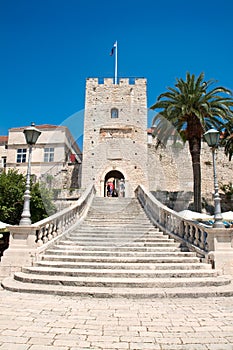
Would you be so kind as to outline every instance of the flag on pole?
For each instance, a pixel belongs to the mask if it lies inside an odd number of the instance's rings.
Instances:
[[[111,50],[110,55],[110,56],[114,56],[113,55],[117,46],[117,42],[115,42]]]
[[[118,55],[117,50],[118,52],[117,46],[117,42],[116,40],[111,50],[110,55],[111,56],[113,56],[114,52],[115,54],[115,71],[114,80],[114,84],[117,84],[117,67]]]

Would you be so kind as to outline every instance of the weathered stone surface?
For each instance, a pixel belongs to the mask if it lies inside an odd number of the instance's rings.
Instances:
[[[146,79],[135,79],[134,84],[130,84],[128,79],[120,79],[119,84],[114,85],[112,79],[104,79],[104,84],[100,84],[97,79],[87,79],[86,86],[85,113],[83,150],[82,183],[82,187],[86,187],[91,183],[95,184],[97,191],[97,195],[104,196],[106,176],[109,172],[115,170],[120,172],[125,181],[125,186],[126,196],[133,196],[135,189],[139,183],[143,183],[146,187],[148,186],[147,173],[147,112]],[[118,110],[118,118],[111,118],[111,110],[114,108]]]
[[[37,296],[35,301],[35,294],[15,293],[0,289],[0,350],[63,350],[98,349],[102,350],[111,349],[122,349],[185,350],[232,350],[233,342],[232,334],[233,322],[233,298],[203,298],[181,299],[169,298],[165,300],[149,298],[145,300],[116,298],[108,299],[69,297],[49,295]],[[43,340],[38,345],[38,336]]]
[[[58,242],[45,251],[40,261],[35,262],[34,266],[24,267],[21,272],[16,272],[13,279],[7,279],[3,281],[3,287],[14,291],[18,290],[28,292],[49,293],[63,295],[77,295],[101,297],[110,297],[119,296],[137,298],[180,296],[219,295],[223,293],[233,293],[233,289],[228,276],[219,276],[218,271],[211,269],[211,264],[201,263],[195,253],[182,251],[179,244],[153,226],[145,214],[136,198],[101,198],[95,197],[86,218],[77,226]]]

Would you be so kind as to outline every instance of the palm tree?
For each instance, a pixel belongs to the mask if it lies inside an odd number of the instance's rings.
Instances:
[[[193,173],[194,183],[193,187],[194,199],[194,210],[200,213],[202,208],[201,203],[201,173],[200,160],[201,142],[203,133],[210,128],[221,128],[227,120],[232,120],[233,116],[231,109],[233,105],[233,100],[229,89],[219,86],[208,91],[209,87],[215,82],[212,80],[204,81],[204,73],[202,73],[196,78],[188,72],[186,75],[186,82],[181,78],[176,80],[175,87],[167,87],[168,92],[163,93],[157,98],[157,102],[150,109],[160,109],[160,112],[154,118],[153,123],[156,135],[161,142],[166,143],[171,134],[172,130],[176,130],[184,142],[188,141],[190,153],[191,153]]]
[[[228,155],[229,161],[231,161],[233,154],[233,119],[229,121],[225,124],[225,130],[222,137],[221,144],[225,149],[225,153],[227,157]]]

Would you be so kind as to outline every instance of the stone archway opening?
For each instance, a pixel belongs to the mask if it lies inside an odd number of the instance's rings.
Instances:
[[[125,197],[125,178],[123,174],[120,171],[116,170],[112,170],[106,174],[104,182],[104,196],[113,197]]]

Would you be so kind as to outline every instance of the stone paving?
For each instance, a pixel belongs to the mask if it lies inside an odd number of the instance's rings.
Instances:
[[[35,294],[15,293],[0,289],[0,350],[70,350],[99,349],[158,350],[233,350],[233,297],[185,299],[146,299],[140,300],[119,298],[99,299],[95,298],[65,297]]]

